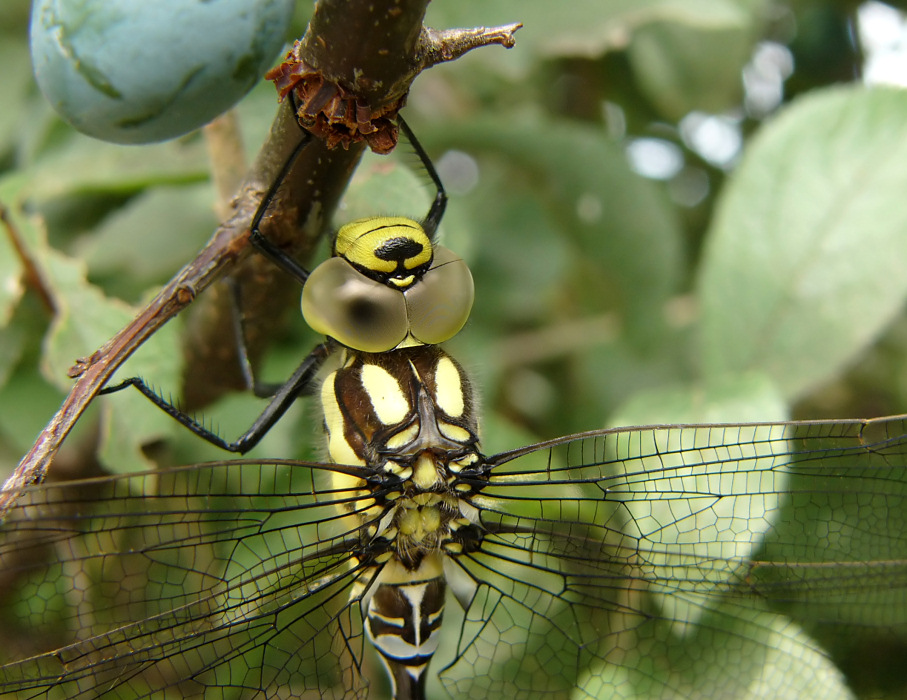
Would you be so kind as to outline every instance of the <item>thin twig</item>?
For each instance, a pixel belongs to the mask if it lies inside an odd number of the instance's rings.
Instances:
[[[212,180],[217,194],[215,209],[219,220],[226,220],[233,211],[232,199],[241,186],[248,168],[239,127],[239,118],[234,108],[216,118],[204,127],[203,132],[211,165]]]
[[[36,292],[45,308],[52,314],[56,314],[57,306],[51,286],[45,280],[40,266],[33,259],[19,229],[13,220],[10,211],[4,203],[0,202],[0,222],[4,227],[16,253],[22,264],[25,283]]]
[[[520,22],[491,28],[482,27],[466,29],[435,30],[424,26],[419,45],[419,57],[420,71],[440,63],[455,60],[472,49],[497,44],[511,49],[515,44],[514,33],[523,26]]]

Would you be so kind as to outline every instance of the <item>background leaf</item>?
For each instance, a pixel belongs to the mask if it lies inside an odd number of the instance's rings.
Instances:
[[[796,399],[837,374],[871,343],[903,308],[907,287],[903,266],[907,258],[907,211],[893,202],[907,185],[902,163],[907,155],[907,93],[889,89],[841,88],[814,94],[793,104],[781,117],[765,126],[725,191],[708,241],[700,274],[700,293],[703,305],[703,368],[708,379],[758,368],[772,376],[789,399]]]

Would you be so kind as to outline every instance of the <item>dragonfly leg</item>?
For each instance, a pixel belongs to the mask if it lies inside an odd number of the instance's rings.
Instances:
[[[300,284],[304,284],[310,273],[285,252],[264,236],[260,229],[262,220],[273,202],[280,187],[300,154],[308,145],[312,139],[311,134],[303,129],[303,136],[298,144],[293,149],[276,177],[269,187],[258,207],[250,225],[250,243],[260,253],[297,280]]]
[[[230,282],[233,299],[233,325],[239,359],[246,385],[259,397],[271,397],[271,401],[247,431],[235,441],[229,442],[156,392],[139,377],[131,377],[114,386],[105,387],[99,393],[109,395],[132,385],[158,407],[201,438],[225,450],[242,454],[253,448],[298,397],[311,391],[318,369],[330,351],[326,345],[319,345],[304,360],[290,378],[283,384],[258,382],[254,377],[246,348],[238,284]],[[261,253],[303,285],[310,273],[264,236],[260,229],[262,221],[273,203],[279,189],[300,154],[308,146],[313,136],[303,129],[303,136],[291,152],[263,197],[250,224],[250,243]]]
[[[279,419],[299,396],[311,391],[315,377],[323,361],[331,353],[328,344],[320,344],[307,356],[289,379],[274,392],[270,402],[246,432],[234,441],[228,442],[218,434],[207,428],[194,417],[184,412],[177,406],[165,399],[138,377],[131,377],[114,386],[106,387],[98,393],[102,394],[111,394],[133,386],[159,408],[200,437],[213,444],[228,451],[242,454],[252,449]]]
[[[397,124],[406,136],[426,172],[436,187],[436,196],[423,223],[426,232],[434,241],[434,236],[447,205],[447,195],[442,182],[431,160],[409,126],[402,117],[397,115]]]
[[[246,389],[252,392],[257,398],[269,398],[275,396],[284,384],[271,382],[264,382],[256,378],[249,358],[241,299],[242,298],[240,281],[233,277],[227,277],[224,281],[230,290],[231,298],[232,325],[234,334],[234,345]],[[304,388],[303,394],[308,393]]]

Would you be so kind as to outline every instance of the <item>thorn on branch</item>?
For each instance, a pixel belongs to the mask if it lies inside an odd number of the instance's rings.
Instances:
[[[515,45],[514,33],[523,26],[521,22],[495,27],[462,28],[445,30],[435,30],[424,26],[419,41],[418,58],[422,70],[443,62],[454,60],[473,49],[496,44],[511,48]]]

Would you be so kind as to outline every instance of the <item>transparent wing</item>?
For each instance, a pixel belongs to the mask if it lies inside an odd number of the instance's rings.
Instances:
[[[845,698],[853,687],[868,697],[882,697],[879,686],[900,682],[907,635],[907,439],[902,420],[863,422],[718,426],[600,431],[524,448],[492,458],[491,477],[473,503],[486,533],[480,543],[448,562],[451,599],[445,613],[443,647],[433,665],[453,697],[527,697]],[[357,511],[373,502],[330,487],[329,465],[242,461],[33,488],[0,530],[0,693],[18,697],[364,697],[367,663],[358,608],[349,586],[364,574],[350,552],[359,547]]]
[[[309,465],[236,461],[32,488],[17,504],[0,532],[0,631],[0,696],[10,693],[19,698],[126,697],[260,697],[263,688],[269,697],[357,697],[366,694],[360,675],[363,640],[358,612],[350,601],[349,584],[361,574],[353,557],[359,523],[351,493],[331,490]]]
[[[456,557],[451,575],[464,609],[461,631],[441,680],[457,698],[482,692],[509,697],[846,698],[855,690],[879,698],[881,687],[905,687],[902,661],[907,650],[907,438],[903,419],[870,421],[631,429],[573,436],[497,456],[487,485],[476,502],[487,534],[478,550]]]

